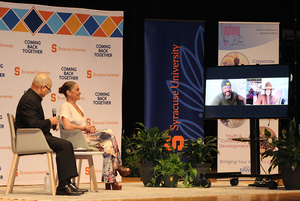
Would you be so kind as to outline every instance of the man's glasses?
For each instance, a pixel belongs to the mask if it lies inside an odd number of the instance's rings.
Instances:
[[[52,90],[45,85],[45,87],[48,89],[48,93],[52,92],[50,91]]]

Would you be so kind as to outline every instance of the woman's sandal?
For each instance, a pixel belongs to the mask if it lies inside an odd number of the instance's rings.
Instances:
[[[124,167],[122,164],[116,171],[120,172],[119,173],[122,177],[127,176],[129,175],[131,171],[129,170],[131,169]],[[115,173],[116,175],[116,172]]]
[[[121,190],[122,189],[122,185],[117,182],[113,182],[115,183],[106,183],[105,186],[106,191],[107,190],[112,190],[110,189],[115,190]]]

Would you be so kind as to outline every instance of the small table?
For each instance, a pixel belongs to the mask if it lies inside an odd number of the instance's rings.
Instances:
[[[254,140],[256,139],[246,138],[228,138],[228,139],[236,141],[246,142],[249,141]],[[260,141],[264,141],[268,139],[266,138],[258,138],[257,140]]]

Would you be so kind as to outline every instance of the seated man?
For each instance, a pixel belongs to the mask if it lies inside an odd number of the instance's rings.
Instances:
[[[59,184],[56,191],[56,195],[78,195],[88,190],[84,189],[78,189],[75,185],[71,183],[71,178],[78,176],[73,148],[72,144],[68,141],[54,136],[50,133],[50,129],[53,125],[57,125],[59,121],[57,117],[52,117],[48,119],[45,119],[43,109],[41,103],[42,99],[49,93],[51,93],[52,81],[48,75],[44,74],[38,74],[34,79],[31,86],[21,98],[18,104],[16,112],[16,117],[15,128],[40,128],[44,134],[47,142],[49,146],[56,154],[57,172],[58,172]]]

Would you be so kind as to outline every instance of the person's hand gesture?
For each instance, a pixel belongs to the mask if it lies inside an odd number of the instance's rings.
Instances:
[[[257,91],[258,87],[258,83],[256,82],[252,82],[251,81],[250,86],[254,91]]]
[[[51,126],[56,125],[56,129],[54,130],[58,131],[59,127],[59,121],[57,117],[56,116],[54,117],[49,118],[50,122],[51,122]]]
[[[89,125],[91,126],[86,126],[86,132],[89,133],[93,133],[97,131],[95,127],[96,126]]]

